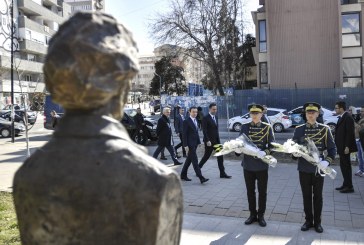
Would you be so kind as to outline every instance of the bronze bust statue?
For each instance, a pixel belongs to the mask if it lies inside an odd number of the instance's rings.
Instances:
[[[63,106],[66,112],[52,138],[48,143],[29,157],[17,172],[14,179],[14,200],[23,244],[141,244],[179,244],[182,221],[183,204],[182,191],[178,175],[173,171],[148,155],[145,148],[139,146],[132,142],[120,121],[132,78],[137,74],[139,67],[137,59],[137,49],[129,31],[111,16],[99,13],[77,13],[62,25],[50,42],[44,66],[45,83],[54,101]]]

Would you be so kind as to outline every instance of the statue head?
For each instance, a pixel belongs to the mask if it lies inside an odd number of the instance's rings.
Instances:
[[[47,89],[51,94],[53,101],[61,105],[66,110],[99,111],[101,113],[108,114],[118,119],[122,117],[122,110],[127,99],[131,79],[136,75],[139,69],[137,57],[137,48],[131,34],[124,26],[120,24],[112,17],[104,13],[78,12],[64,23],[50,41],[44,67],[45,81]]]

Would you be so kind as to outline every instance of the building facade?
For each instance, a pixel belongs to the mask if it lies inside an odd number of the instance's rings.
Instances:
[[[100,11],[104,12],[105,10],[105,1],[103,0],[65,0],[65,2],[71,6],[71,9],[72,13],[79,11]]]
[[[256,57],[258,80],[258,87],[263,88],[323,88],[346,87],[363,87],[363,49],[362,40],[364,0],[303,0],[259,0],[261,7],[256,11],[252,12],[253,18],[256,28]]]
[[[59,0],[19,0],[14,2],[14,37],[13,41],[14,53],[14,70],[13,74],[14,78],[14,103],[20,104],[22,95],[31,96],[33,93],[46,91],[43,76],[43,64],[50,38],[55,34],[59,27],[69,16],[71,12],[70,6]],[[0,39],[0,46],[0,106],[10,104],[11,100],[11,33],[11,17],[10,13],[11,5],[11,0],[1,0],[0,3],[1,12],[0,17],[1,22]]]

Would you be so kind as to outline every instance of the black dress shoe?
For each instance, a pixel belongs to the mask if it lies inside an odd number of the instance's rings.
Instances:
[[[316,223],[314,227],[316,232],[318,233],[322,233],[323,232],[323,228],[322,228],[321,224],[317,224],[316,226]]]
[[[246,221],[244,223],[247,225],[249,225],[253,223],[254,222],[258,221],[257,216],[255,215],[250,215]]]
[[[345,187],[344,186],[340,186],[340,187],[335,188],[335,190],[339,190],[339,191],[344,189]]]
[[[220,178],[224,178],[229,179],[233,176],[230,176],[225,173],[224,174],[220,174]]]
[[[200,179],[201,184],[202,184],[208,181],[209,179],[202,177]]]
[[[162,160],[166,160],[168,159],[164,156],[159,158]]]
[[[314,226],[313,225],[311,222],[306,221],[302,226],[301,229],[301,231],[307,231]]]
[[[341,190],[340,189],[340,193],[353,193],[354,191],[354,189],[352,188],[347,187],[345,188]]]
[[[260,216],[262,217],[258,217],[258,222],[261,227],[265,227],[267,225],[265,220],[264,217],[265,216]]]
[[[184,163],[177,161],[176,162],[175,160],[174,165],[182,165]]]
[[[191,181],[191,179],[190,179],[186,176],[187,177],[182,177],[181,175],[181,180],[187,181]]]

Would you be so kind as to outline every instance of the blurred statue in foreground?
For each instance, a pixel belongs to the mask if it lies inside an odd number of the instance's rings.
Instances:
[[[138,73],[137,49],[129,31],[112,17],[101,13],[78,13],[63,24],[50,42],[44,68],[46,85],[54,101],[64,107],[66,112],[50,141],[27,160],[17,172],[14,181],[14,200],[19,223],[22,244],[141,244],[179,244],[183,209],[182,191],[178,175],[173,171],[146,154],[146,149],[133,143],[120,122],[130,85],[130,80]]]

